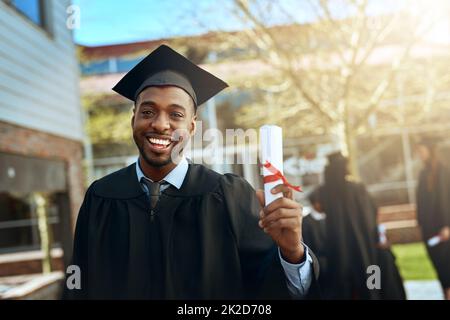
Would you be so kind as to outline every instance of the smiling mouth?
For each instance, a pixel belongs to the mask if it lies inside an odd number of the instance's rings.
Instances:
[[[163,150],[168,148],[172,143],[171,139],[163,138],[147,137],[147,141],[151,144],[150,145],[156,149],[158,149]]]

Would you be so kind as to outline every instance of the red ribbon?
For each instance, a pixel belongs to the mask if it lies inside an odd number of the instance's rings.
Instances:
[[[299,192],[303,192],[300,186],[295,186],[289,183],[283,174],[268,161],[266,161],[266,163],[262,165],[264,167],[269,170],[272,174],[273,175],[264,176],[263,181],[264,183],[268,183],[280,180],[284,181],[283,182],[283,184],[292,189]]]

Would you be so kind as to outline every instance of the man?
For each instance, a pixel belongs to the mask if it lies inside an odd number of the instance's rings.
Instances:
[[[183,156],[174,156],[187,138],[178,132],[184,132],[191,136],[195,132],[196,108],[228,85],[197,66],[164,44],[156,49],[127,74],[112,90],[136,102],[131,121],[134,139],[140,153],[136,163],[94,182],[89,188],[79,214],[75,237],[73,263],[81,268],[81,290],[65,290],[66,298],[107,299],[189,299],[315,297],[316,291],[314,275],[319,273],[317,263],[307,248],[301,241],[301,206],[293,200],[291,191],[284,185],[277,186],[272,192],[285,195],[261,210],[259,204],[265,204],[262,191],[256,193],[244,179],[232,174],[221,175],[203,166],[189,163]]]

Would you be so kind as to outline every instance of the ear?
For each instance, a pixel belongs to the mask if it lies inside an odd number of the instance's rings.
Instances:
[[[194,114],[191,119],[191,125],[190,134],[191,136],[195,135],[196,130],[196,126],[197,114]]]
[[[133,114],[131,120],[131,126],[133,129],[134,124],[135,114],[136,109],[137,108],[133,107]]]

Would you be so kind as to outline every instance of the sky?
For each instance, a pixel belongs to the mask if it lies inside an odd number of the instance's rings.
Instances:
[[[242,22],[230,9],[232,0],[72,0],[73,4],[79,6],[80,22],[80,28],[74,30],[74,38],[76,43],[91,46],[133,42],[181,36],[196,35],[216,30],[232,31],[248,27],[248,24]],[[274,10],[267,10],[262,13],[265,17],[265,22],[270,25],[281,24],[288,22],[285,12],[289,13],[297,22],[308,22],[314,20],[315,16],[308,1],[302,0],[278,0],[274,6]],[[392,9],[392,3],[387,0],[375,0],[371,9],[374,13]],[[276,1],[259,0],[266,5],[271,6]],[[333,10],[336,16],[341,16],[338,5]],[[339,4],[339,0],[333,2]],[[284,10],[276,10],[280,7]]]
[[[199,0],[167,0],[163,1],[157,0],[130,0],[126,1],[116,0],[74,0],[73,4],[78,5],[80,9],[80,28],[74,31],[75,42],[84,45],[97,45],[119,43],[125,43],[143,40],[150,40],[178,36],[200,34],[217,29],[232,30],[242,28],[242,24],[237,19],[223,13],[218,6],[221,1]]]

